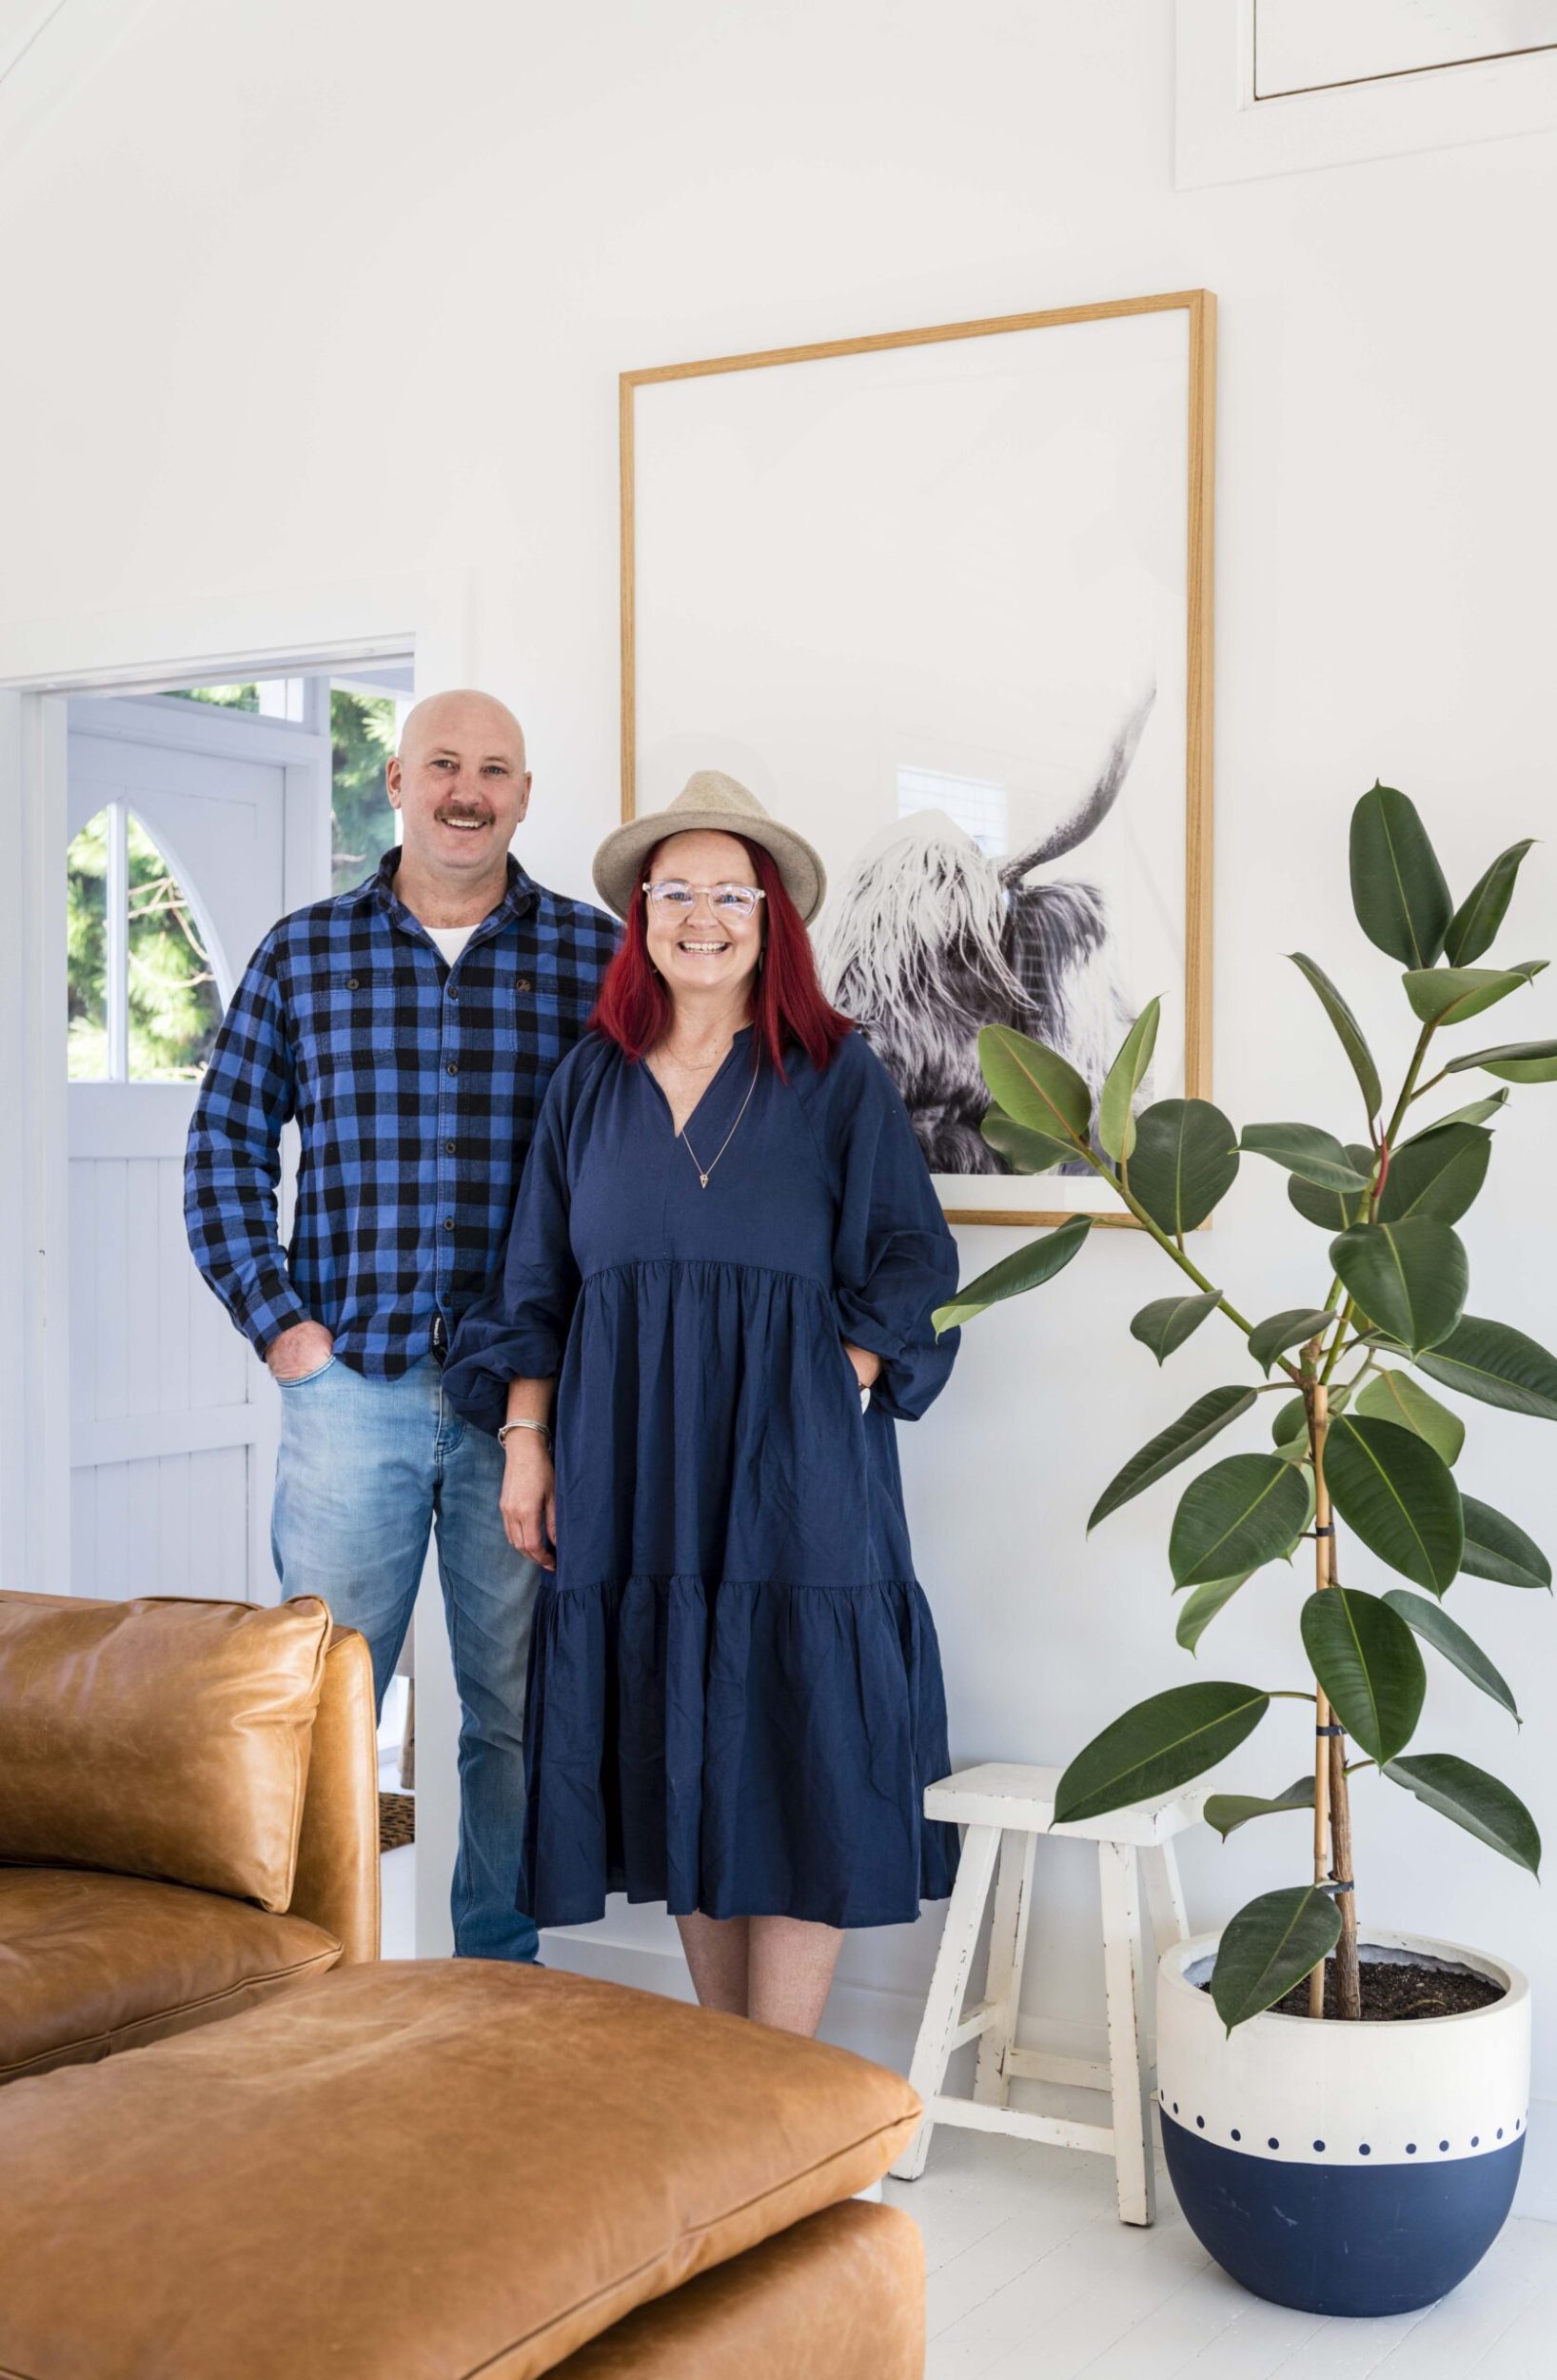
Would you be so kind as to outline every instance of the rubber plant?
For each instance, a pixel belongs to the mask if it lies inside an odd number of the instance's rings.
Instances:
[[[1173,1687],[1129,1709],[1074,1756],[1056,1788],[1055,1823],[1081,1820],[1176,1788],[1202,1775],[1252,1734],[1278,1699],[1314,1705],[1313,1771],[1269,1796],[1212,1795],[1205,1815],[1221,1835],[1273,1814],[1312,1811],[1312,1877],[1252,1900],[1222,1932],[1211,1990],[1229,2033],[1309,1979],[1308,2013],[1326,2014],[1326,1965],[1333,1959],[1332,2014],[1361,2015],[1350,1781],[1368,1770],[1534,1874],[1540,1839],[1529,1812],[1505,1784],[1452,1753],[1410,1750],[1426,1690],[1425,1648],[1519,1720],[1512,1690],[1443,1600],[1462,1573],[1522,1589],[1551,1588],[1550,1563],[1520,1526],[1464,1489],[1456,1473],[1466,1426],[1427,1383],[1509,1412],[1557,1421],[1557,1358],[1512,1326],[1468,1313],[1468,1262],[1455,1228],[1482,1188],[1508,1084],[1557,1082],[1557,1040],[1460,1049],[1457,1029],[1525,988],[1546,962],[1481,966],[1506,914],[1528,841],[1502,852],[1457,907],[1416,808],[1402,793],[1378,783],[1358,802],[1350,827],[1351,901],[1364,935],[1397,964],[1417,1034],[1397,1096],[1387,1103],[1375,1058],[1346,999],[1314,961],[1299,951],[1291,960],[1324,1009],[1354,1078],[1366,1135],[1346,1143],[1309,1122],[1232,1124],[1211,1101],[1170,1098],[1134,1111],[1159,1026],[1155,998],[1135,1020],[1094,1101],[1080,1075],[1054,1049],[1009,1027],[984,1028],[978,1055],[992,1100],[983,1136],[1019,1173],[1087,1162],[1184,1277],[1177,1293],[1145,1306],[1129,1326],[1162,1364],[1214,1315],[1241,1339],[1255,1377],[1210,1389],[1129,1458],[1095,1501],[1089,1532],[1275,1394],[1269,1451],[1225,1455],[1180,1495],[1168,1543],[1181,1646],[1193,1654],[1210,1623],[1258,1571],[1313,1543],[1313,1584],[1297,1616],[1311,1684],[1283,1689],[1214,1679]],[[1285,1169],[1293,1217],[1327,1237],[1329,1285],[1314,1303],[1251,1319],[1207,1275],[1185,1244],[1232,1187],[1245,1154]],[[1092,1226],[1082,1216],[995,1265],[936,1314],[940,1330],[1051,1279],[1077,1255]],[[1407,1583],[1378,1594],[1344,1582],[1338,1525]],[[1420,1122],[1420,1102],[1467,1075],[1491,1076],[1504,1086]]]

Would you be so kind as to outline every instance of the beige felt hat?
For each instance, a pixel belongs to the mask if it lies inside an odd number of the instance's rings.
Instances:
[[[700,769],[690,777],[682,790],[665,809],[629,820],[607,835],[595,855],[592,878],[601,896],[618,915],[625,918],[641,883],[650,850],[669,835],[699,830],[723,832],[761,846],[776,862],[785,887],[805,923],[810,922],[820,907],[827,884],[819,854],[801,836],[773,819],[748,788],[720,771]]]

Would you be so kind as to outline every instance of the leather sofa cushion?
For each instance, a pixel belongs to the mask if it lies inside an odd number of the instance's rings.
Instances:
[[[323,1601],[303,1597],[274,1609],[168,1598],[108,1604],[0,1595],[0,1740],[5,1746],[4,1794],[0,1795],[0,1859],[144,1875],[254,1900],[265,1911],[286,1910],[292,1889],[307,1775],[311,1726],[320,1695],[330,1620]]]
[[[341,1944],[328,1934],[298,1917],[267,1914],[243,1902],[173,1885],[75,1870],[0,1868],[0,2082],[97,2058],[242,2010],[272,1993],[328,1970],[341,1955]]]
[[[555,2369],[554,2380],[923,2380],[926,2348],[924,2253],[921,2235],[912,2217],[897,2208],[851,2203],[827,2209],[633,2312]]]
[[[490,1961],[346,1966],[229,2022],[207,2026],[103,2066],[12,2083],[0,2097],[0,2364],[40,2380],[455,2380],[467,2373],[532,2380],[634,2309],[865,2187],[884,2172],[914,2132],[919,2104],[904,2081],[844,2052],[591,1979]]]

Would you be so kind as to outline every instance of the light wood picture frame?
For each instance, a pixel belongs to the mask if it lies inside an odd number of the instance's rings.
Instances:
[[[1150,1096],[1210,1096],[1215,297],[1193,289],[655,367],[620,376],[622,817],[661,808],[696,766],[724,767],[822,851],[830,891],[814,931],[827,988],[861,1023],[903,1089],[950,1220],[1020,1225],[1130,1220],[1087,1169],[1031,1178],[1008,1173],[977,1135],[978,1084],[970,1015],[1017,1023],[1062,1047],[1094,1080],[1146,998],[1166,995]]]

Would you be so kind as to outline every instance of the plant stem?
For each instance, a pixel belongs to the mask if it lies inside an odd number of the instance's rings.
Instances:
[[[1315,1884],[1334,1884],[1342,1932],[1336,1947],[1337,2014],[1348,2021],[1360,2019],[1360,1982],[1349,1790],[1344,1735],[1320,1732],[1316,1738],[1314,1814]],[[1329,1389],[1322,1379],[1313,1385],[1311,1422],[1315,1486],[1315,1592],[1334,1587],[1337,1577],[1333,1513],[1325,1474],[1324,1457],[1329,1426]],[[1310,1976],[1310,2016],[1323,2015],[1326,1961],[1320,1961]],[[1316,1709],[1316,1727],[1323,1732],[1334,1724],[1332,1710],[1321,1689]]]
[[[1408,1107],[1418,1094],[1417,1083],[1436,1025],[1429,1022],[1424,1025],[1416,1044],[1397,1103],[1384,1136],[1384,1148],[1391,1151]],[[1430,1083],[1422,1086],[1423,1092],[1434,1086]],[[1434,1082],[1442,1079],[1441,1075],[1432,1079]]]
[[[1316,1731],[1312,1852],[1314,1885],[1321,1888],[1329,1879],[1330,1859],[1330,1741],[1327,1730],[1332,1722],[1329,1700],[1322,1687],[1317,1694],[1315,1718]],[[1315,1591],[1329,1587],[1329,1532],[1332,1524],[1323,1462],[1324,1446],[1328,1426],[1328,1390],[1322,1379],[1313,1384],[1310,1393],[1310,1431],[1315,1483]],[[1311,2019],[1324,2018],[1326,1959],[1320,1958],[1309,1976],[1309,2014]]]
[[[1118,1194],[1134,1219],[1202,1291],[1218,1298],[1218,1309],[1232,1320],[1247,1339],[1254,1326],[1192,1261],[1179,1241],[1166,1233],[1129,1189],[1125,1181],[1099,1160],[1090,1146],[1077,1142],[1077,1149],[1097,1174]],[[1284,1356],[1275,1359],[1293,1383],[1299,1385],[1302,1378],[1296,1366]]]

